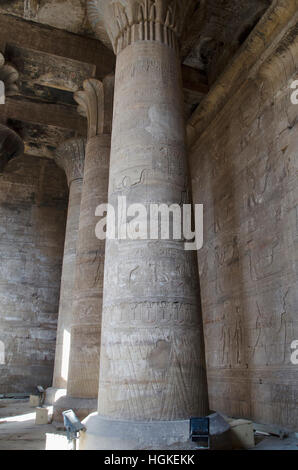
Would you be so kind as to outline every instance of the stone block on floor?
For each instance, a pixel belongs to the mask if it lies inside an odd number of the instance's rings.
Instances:
[[[48,424],[49,420],[49,413],[47,408],[37,407],[36,410],[36,415],[35,424],[39,425],[44,424]]]
[[[252,422],[244,419],[233,419],[229,421],[230,429],[232,444],[233,449],[249,449],[254,447],[255,445],[254,435],[253,424]]]
[[[30,406],[34,407],[38,407],[40,404],[40,396],[38,395],[30,395],[30,399],[29,400]]]

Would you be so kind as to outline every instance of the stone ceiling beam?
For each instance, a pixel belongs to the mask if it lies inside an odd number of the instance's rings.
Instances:
[[[115,66],[115,58],[114,53],[101,43],[99,40],[78,35],[62,30],[48,26],[4,14],[0,14],[0,46],[6,42],[23,48],[31,49],[45,53],[63,57],[85,63],[95,64],[96,68],[95,77],[101,79],[114,70]],[[200,71],[182,64],[183,85],[186,90],[207,94],[208,89],[204,75]]]
[[[203,94],[207,94],[209,90],[208,81],[207,83],[207,78],[203,73],[198,70],[193,68],[186,65],[182,65],[182,74],[183,86],[184,90],[187,90],[193,92],[197,92]]]
[[[81,136],[86,136],[86,119],[78,114],[75,109],[73,110],[66,106],[56,104],[36,102],[36,101],[25,99],[19,99],[7,98],[5,105],[1,105],[1,115],[8,119],[23,121],[54,126],[59,128],[68,129],[75,131]]]
[[[114,70],[115,62],[115,57],[113,53],[98,40],[78,35],[62,30],[4,14],[0,14],[0,43],[5,42],[20,46],[21,47],[37,50],[45,53],[64,57],[81,62],[93,64],[96,66],[96,78],[102,78]]]

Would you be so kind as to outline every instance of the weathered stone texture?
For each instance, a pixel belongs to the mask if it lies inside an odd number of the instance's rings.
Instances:
[[[85,139],[72,139],[61,144],[57,149],[55,161],[65,172],[69,187],[69,194],[67,218],[61,280],[59,311],[56,345],[54,374],[53,377],[53,387],[66,389],[67,384],[70,348],[70,337],[72,321],[72,304],[74,292],[77,239],[78,234],[81,200],[83,179],[85,151]]]
[[[289,31],[266,62],[245,81],[239,89],[233,89],[223,108],[202,132],[191,153],[190,159],[194,203],[204,203],[204,247],[198,252],[209,385],[210,407],[234,416],[251,418],[259,422],[275,424],[294,429],[298,429],[298,369],[291,362],[291,342],[298,339],[297,224],[297,153],[298,131],[297,120],[298,106],[291,103],[291,82],[298,78],[297,27]]]
[[[95,227],[97,220],[95,214],[96,206],[107,201],[110,146],[111,135],[99,135],[87,141],[85,167],[80,215],[75,274],[75,287],[73,295],[73,316],[71,332],[71,355],[67,390],[69,396],[81,398],[97,398],[98,384],[101,326],[102,295],[105,248],[105,242],[96,238]]]
[[[93,79],[85,80],[84,85],[84,90],[76,93],[75,98],[79,105],[79,111],[86,115],[88,119],[88,136],[86,151],[78,236],[75,277],[75,288],[73,298],[73,319],[71,331],[71,350],[67,391],[68,396],[78,398],[97,399],[98,391],[102,304],[104,263],[105,255],[105,240],[100,240],[96,237],[95,228],[97,220],[95,213],[97,206],[107,203],[109,171],[112,118],[114,87],[114,75],[109,75],[102,82]]]
[[[98,411],[101,416],[136,421],[186,419],[190,416],[208,412],[208,406],[202,338],[202,326],[197,285],[197,270],[194,252],[184,252],[184,244],[179,240],[107,240],[104,281],[103,317]],[[140,41],[126,47],[117,57],[109,189],[109,203],[117,208],[118,196],[126,196],[128,205],[137,202],[149,207],[150,203],[180,204],[187,196],[187,169],[182,102],[182,89],[179,67],[174,49],[157,41]]]
[[[18,134],[8,127],[4,125],[0,124],[0,172],[2,172],[7,164],[11,159],[24,154],[24,144],[21,138]]]
[[[5,352],[4,363],[0,364],[0,393],[27,392],[34,391],[36,384],[51,385],[54,358],[62,257],[64,238],[67,195],[67,187],[63,173],[52,161],[25,156],[12,160],[0,176],[0,343],[4,342]]]
[[[50,0],[52,1],[44,0],[14,0],[1,2],[0,8],[0,12],[6,13],[37,22],[49,25],[75,33],[90,33],[90,28],[86,22],[85,0]]]

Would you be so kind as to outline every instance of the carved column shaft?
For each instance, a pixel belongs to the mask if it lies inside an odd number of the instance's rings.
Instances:
[[[183,241],[121,241],[107,240],[106,253],[100,381],[99,414],[109,417],[138,420],[165,420],[186,419],[193,415],[200,415],[206,408],[206,390],[202,389],[207,383],[200,384],[205,374],[202,351],[202,327],[199,316],[198,282],[196,260],[193,252],[185,252]],[[115,90],[115,105],[111,157],[109,202],[116,207],[118,196],[126,196],[128,204],[141,203],[148,207],[150,203],[181,204],[187,191],[187,167],[185,149],[180,69],[175,50],[157,42],[138,42],[122,50],[117,59]]]
[[[69,187],[69,198],[66,229],[61,282],[59,311],[57,333],[53,382],[53,387],[59,389],[66,389],[67,385],[70,349],[70,340],[71,328],[73,320],[72,311],[72,301],[74,292],[75,270],[80,209],[83,179],[83,175],[85,152],[85,143],[84,139],[72,139],[61,144],[56,151],[55,160],[57,164],[65,171]]]
[[[198,277],[195,252],[185,252],[183,241],[173,240],[107,240],[106,249],[98,412],[99,418],[96,424],[91,417],[89,432],[100,435],[99,442],[107,449],[120,444],[101,439],[105,434],[106,418],[113,424],[118,437],[127,448],[146,448],[148,427],[136,423],[153,422],[158,423],[156,441],[160,432],[160,446],[168,437],[168,428],[161,423],[171,421],[171,425],[194,416],[200,416],[208,413],[208,404]],[[127,204],[140,203],[148,208],[150,204],[180,204],[187,201],[188,181],[183,112],[182,83],[177,52],[177,36],[190,1],[131,1],[115,2],[101,0],[97,3],[104,6],[106,26],[117,55],[109,189],[109,203],[116,208],[118,196],[125,196]],[[118,420],[125,420],[121,429],[116,431]],[[133,30],[141,29],[143,35],[133,36]]]
[[[101,82],[91,79],[84,82],[84,91],[76,93],[75,97],[88,119],[88,139],[87,143],[79,229],[76,269],[75,293],[73,304],[73,310],[74,322],[71,333],[71,358],[67,394],[71,397],[87,399],[97,399],[98,391],[99,358],[100,348],[103,277],[105,242],[97,239],[95,233],[96,218],[95,213],[96,208],[99,204],[107,202],[109,162],[110,153],[111,129],[114,77],[108,76]],[[82,410],[77,412],[82,416]]]

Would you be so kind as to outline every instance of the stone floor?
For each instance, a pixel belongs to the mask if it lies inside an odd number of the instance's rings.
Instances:
[[[0,399],[0,450],[46,450],[46,436],[48,436],[47,443],[47,448],[54,449],[65,449],[65,434],[60,426],[52,424],[42,425],[35,425],[35,409],[31,407],[28,400],[4,399]],[[282,440],[277,437],[269,436],[271,437],[258,436],[257,440],[258,442],[254,450],[298,450],[298,435],[294,435]]]
[[[267,437],[263,437],[261,441],[257,444],[253,450],[298,450],[298,437],[294,435],[293,435],[283,439],[273,436]]]
[[[35,425],[35,408],[32,408],[29,404],[29,400],[1,399],[0,402],[0,450],[45,450],[46,446],[46,434],[55,435],[65,434],[53,424],[39,425]]]

